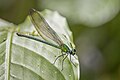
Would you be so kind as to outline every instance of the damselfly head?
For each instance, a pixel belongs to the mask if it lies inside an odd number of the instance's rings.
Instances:
[[[70,52],[70,54],[75,55],[76,53],[76,49],[74,48],[73,47],[71,43],[70,44],[70,45],[72,49]]]
[[[73,48],[70,52],[70,54],[74,56],[76,54],[76,50],[74,49]]]
[[[76,53],[76,49],[73,49],[73,55],[77,54]]]

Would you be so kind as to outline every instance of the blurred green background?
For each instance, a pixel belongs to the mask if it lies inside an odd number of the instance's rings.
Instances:
[[[54,11],[58,11],[61,15],[66,17],[71,30],[72,30],[77,50],[77,54],[79,57],[81,72],[80,77],[81,75],[81,80],[120,80],[120,0],[0,0],[0,18],[15,24],[19,24],[23,22],[28,14],[28,12],[30,8],[34,8],[41,11],[45,9],[49,9]]]

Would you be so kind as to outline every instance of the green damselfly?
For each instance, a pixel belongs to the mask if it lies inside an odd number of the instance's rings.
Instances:
[[[62,71],[63,69],[63,63],[65,59],[66,59],[69,54],[70,56],[70,60],[72,63],[71,59],[71,55],[73,55],[74,56],[76,51],[72,46],[72,45],[70,42],[71,48],[70,48],[65,44],[54,30],[49,26],[47,22],[43,17],[41,14],[42,13],[37,13],[39,12],[34,9],[30,9],[29,13],[30,17],[31,20],[34,26],[38,33],[44,40],[41,40],[37,38],[23,34],[19,33],[16,34],[19,36],[24,37],[38,41],[53,47],[57,48],[61,50],[62,54],[57,57],[54,62],[55,63],[58,58],[63,56],[66,55],[63,59],[62,62]],[[45,39],[48,38],[56,43],[56,44],[51,43]]]

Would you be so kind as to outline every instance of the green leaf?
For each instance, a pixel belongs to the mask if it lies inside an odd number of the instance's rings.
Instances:
[[[0,30],[0,71],[0,80],[4,80],[2,79],[9,80],[79,80],[79,65],[77,56],[72,56],[72,61],[76,66],[76,67],[71,63],[69,57],[65,60],[64,64],[63,71],[61,71],[62,66],[61,64],[63,57],[57,60],[57,61],[54,65],[53,63],[57,56],[61,54],[61,50],[55,48],[45,44],[29,39],[17,36],[15,32],[20,28],[20,32],[27,32],[31,33],[36,30],[34,28],[29,18],[28,16],[24,23],[21,24],[16,27],[15,27],[16,25],[5,23],[6,25],[1,28],[0,26]],[[58,34],[67,45],[68,42],[72,42],[72,45],[74,45],[72,36],[72,32],[69,29],[65,18],[61,17],[57,12],[52,12],[48,10],[46,10],[42,12],[42,13],[49,24]],[[67,38],[63,37],[64,34]],[[35,32],[36,34],[38,33],[36,32]],[[13,27],[8,27],[11,26]],[[36,37],[38,37],[37,35]],[[39,38],[41,38],[40,36]]]

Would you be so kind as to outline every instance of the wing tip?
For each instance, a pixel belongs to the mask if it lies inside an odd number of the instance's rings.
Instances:
[[[29,15],[32,15],[35,11],[36,13],[36,10],[32,8],[29,10]]]

